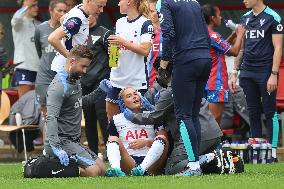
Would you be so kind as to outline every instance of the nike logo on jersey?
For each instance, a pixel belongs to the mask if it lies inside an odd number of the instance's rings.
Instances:
[[[63,171],[64,169],[56,171],[54,171],[52,170],[51,174],[54,175],[55,175]]]
[[[99,38],[100,40],[100,36],[96,36],[92,35],[91,34],[92,44],[95,44],[96,40],[97,42]]]
[[[85,31],[87,29],[85,28],[82,30]]]

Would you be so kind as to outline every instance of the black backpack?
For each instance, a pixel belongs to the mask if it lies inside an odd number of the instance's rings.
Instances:
[[[35,157],[32,157],[28,160],[24,166],[24,177],[27,178],[48,178],[69,177],[79,177],[79,171],[78,164],[76,159],[72,157],[69,157],[69,164],[70,165],[66,166],[61,165],[60,160],[56,157],[48,157],[43,155]]]

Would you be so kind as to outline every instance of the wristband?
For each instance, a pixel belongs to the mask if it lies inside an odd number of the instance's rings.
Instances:
[[[276,75],[278,75],[278,71],[271,71],[271,74]]]

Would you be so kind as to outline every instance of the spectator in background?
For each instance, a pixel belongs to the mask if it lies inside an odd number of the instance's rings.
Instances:
[[[74,7],[79,4],[80,4],[81,0],[65,0],[65,2],[67,6],[67,10],[66,11],[68,12]]]
[[[44,22],[36,27],[35,34],[35,42],[37,53],[40,59],[39,70],[37,74],[35,85],[36,96],[37,102],[41,105],[41,109],[43,121],[42,120],[43,126],[43,132],[44,130],[45,121],[46,113],[46,95],[47,89],[49,85],[57,72],[51,71],[51,63],[54,57],[56,52],[51,44],[48,43],[48,37],[54,30],[60,26],[60,18],[66,13],[67,7],[64,0],[50,0],[49,6],[50,20]]]
[[[208,31],[210,36],[211,42],[210,53],[212,57],[212,67],[211,71],[206,87],[206,96],[209,103],[209,108],[216,120],[219,125],[221,120],[223,109],[224,111],[224,103],[228,102],[228,95],[229,95],[227,67],[226,68],[225,54],[232,56],[237,56],[240,50],[241,46],[242,39],[245,32],[245,28],[241,25],[239,25],[235,32],[228,37],[226,41],[220,34],[214,31],[214,28],[219,27],[221,23],[222,18],[220,9],[216,6],[211,4],[207,4],[202,7],[202,10],[208,27]]]
[[[3,41],[5,34],[5,32],[4,27],[2,23],[0,23],[0,95],[1,97],[2,82],[2,78],[3,76],[1,70],[7,63],[8,60],[7,53],[4,46],[3,45]],[[1,101],[0,103],[1,105]]]
[[[160,26],[159,13],[156,8],[157,0],[149,0],[148,3],[149,3],[150,17],[151,20],[153,25],[154,31],[153,42],[152,47],[150,53],[148,57],[148,61],[147,66],[149,81],[149,87],[152,88],[153,88],[154,82],[156,79],[156,75],[157,75],[156,71],[153,66],[154,62],[159,55],[161,55],[162,43],[162,37],[161,30]]]
[[[106,28],[102,26],[97,25],[98,15],[94,16],[92,14],[89,18],[89,22],[90,26],[89,33],[88,47],[93,51],[94,57],[91,64],[88,68],[86,74],[83,75],[81,79],[82,90],[82,94],[86,95],[90,93],[99,86],[100,81],[103,79],[109,78],[110,73],[110,69],[108,63],[108,43],[107,39],[112,32]],[[102,95],[98,97],[97,102],[94,102],[92,106],[87,107],[83,106],[83,108],[85,119],[85,130],[89,148],[96,153],[98,153],[98,139],[97,120],[99,123],[105,144],[107,140],[107,127],[108,123],[106,113],[106,105],[105,101],[106,95]]]
[[[22,8],[17,11],[12,18],[11,22],[14,45],[15,50],[14,53],[14,64],[20,64],[16,67],[15,76],[14,80],[17,86],[18,94],[20,98],[24,94],[30,90],[34,89],[34,85],[39,65],[39,60],[36,50],[34,41],[34,37],[35,27],[41,23],[36,20],[38,13],[39,8],[37,0],[22,0]]]

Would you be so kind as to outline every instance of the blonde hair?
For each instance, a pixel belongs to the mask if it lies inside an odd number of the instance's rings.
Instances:
[[[134,0],[134,4],[135,3],[139,13],[146,17],[146,18],[150,18],[150,14],[149,5],[147,0]]]
[[[132,87],[128,87],[121,89],[118,96],[121,96],[119,97],[123,98],[123,94],[125,91],[126,90],[130,88],[133,89]]]

